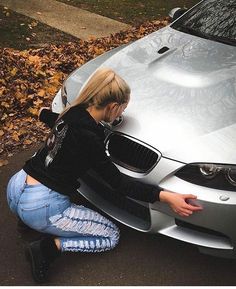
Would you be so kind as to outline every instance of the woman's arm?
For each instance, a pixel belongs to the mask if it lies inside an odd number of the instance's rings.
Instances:
[[[58,113],[55,113],[50,110],[50,108],[44,107],[42,107],[39,111],[39,120],[45,123],[49,128],[53,128],[54,125],[59,115]]]
[[[161,189],[159,186],[155,186],[148,184],[143,183],[130,178],[119,171],[117,167],[113,164],[110,158],[106,155],[105,150],[104,144],[100,138],[92,133],[86,132],[86,147],[84,144],[84,150],[86,150],[86,154],[91,167],[93,169],[97,172],[108,185],[110,185],[115,192],[128,196],[135,199],[152,203],[158,200],[159,193]],[[85,135],[82,139],[85,140]],[[81,142],[81,137],[79,141]]]
[[[116,192],[130,197],[136,199],[152,203],[159,201],[167,203],[171,207],[173,211],[181,216],[190,216],[193,212],[203,210],[200,206],[196,205],[192,205],[188,204],[188,199],[196,199],[197,197],[193,195],[189,194],[181,194],[167,191],[158,186],[147,184],[131,179],[125,175],[123,175],[107,156],[105,152],[104,147],[99,141],[93,141],[89,147],[90,156],[92,157],[93,169],[113,188]]]
[[[174,212],[183,217],[189,216],[194,212],[202,210],[200,206],[188,203],[188,200],[193,200],[198,197],[191,194],[181,194],[164,190],[161,187],[147,184],[131,179],[124,175],[117,169],[113,163],[106,162],[102,167],[98,166],[97,165],[96,170],[117,192],[128,196],[132,198],[147,202],[153,203],[157,201],[163,202],[168,204]]]

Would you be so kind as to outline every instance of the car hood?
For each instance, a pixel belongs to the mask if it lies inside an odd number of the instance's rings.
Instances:
[[[232,46],[197,37],[166,27],[160,31],[153,33],[123,49],[104,62],[102,66],[112,68],[128,82],[132,90],[130,103],[124,115],[124,122],[114,129],[132,136],[152,146],[160,151],[163,156],[186,163],[197,162],[236,163],[236,77],[236,48]],[[163,47],[167,47],[164,53],[159,52]]]

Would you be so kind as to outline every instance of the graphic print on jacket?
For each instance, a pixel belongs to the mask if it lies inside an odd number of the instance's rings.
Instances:
[[[54,127],[46,140],[46,143],[45,148],[47,149],[48,153],[45,160],[45,166],[48,167],[55,157],[61,147],[64,138],[65,138],[67,130],[68,130],[68,126],[63,120],[59,120]]]

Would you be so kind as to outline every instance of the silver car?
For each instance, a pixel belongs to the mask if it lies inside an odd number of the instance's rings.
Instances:
[[[158,184],[165,189],[183,194],[191,193],[199,197],[195,202],[202,206],[204,210],[186,218],[176,215],[165,203],[156,202],[152,204],[113,194],[107,185],[95,172],[91,171],[81,180],[80,193],[99,208],[118,221],[142,232],[157,233],[196,245],[201,252],[217,256],[236,258],[236,229],[235,225],[236,215],[236,46],[236,0],[206,0],[200,2],[179,17],[166,27],[126,46],[119,47],[92,60],[73,72],[67,79],[53,100],[53,110],[59,112],[78,95],[81,88],[95,70],[101,67],[110,67],[128,82],[131,88],[131,101],[124,115],[112,124],[103,123],[107,136],[105,141],[107,153],[120,171],[130,177],[147,183]]]

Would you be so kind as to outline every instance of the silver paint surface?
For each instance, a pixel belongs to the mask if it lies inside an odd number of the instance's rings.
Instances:
[[[236,84],[236,47],[222,44],[186,34],[167,27],[140,40],[128,46],[103,63],[104,67],[111,67],[127,81],[131,88],[131,101],[124,115],[124,121],[118,130],[135,137],[151,145],[162,152],[163,156],[183,162],[213,162],[236,163],[236,154],[234,154],[236,147],[236,94],[235,90]],[[160,55],[156,52],[163,46],[171,48],[165,53]]]

